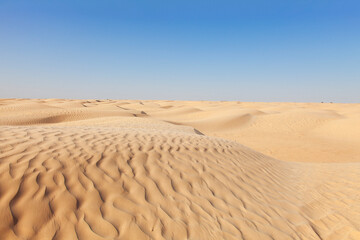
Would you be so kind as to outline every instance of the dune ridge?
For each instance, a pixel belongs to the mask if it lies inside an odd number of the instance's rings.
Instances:
[[[2,99],[0,103],[0,217],[0,239],[360,239],[360,233],[360,162],[343,160],[337,156],[337,163],[325,163],[321,161],[303,162],[281,161],[249,148],[230,138],[243,131],[256,133],[265,128],[265,124],[275,124],[283,114],[290,121],[282,125],[283,134],[311,131],[311,137],[324,136],[326,127],[331,125],[330,139],[342,136],[341,140],[356,145],[358,139],[351,138],[351,134],[356,134],[358,113],[354,106],[325,106],[326,110],[312,107],[304,108],[297,106],[268,105],[260,108],[254,102],[245,104],[233,102],[114,101],[41,99],[35,100]],[[348,134],[344,125],[340,134],[336,130],[337,121],[353,123],[354,130]],[[66,112],[66,117],[53,121],[50,117]],[[231,126],[222,126],[226,121]],[[222,135],[230,134],[226,140]]]
[[[124,125],[124,118],[145,118],[162,123],[169,123],[191,127],[207,135],[235,141],[274,158],[286,161],[305,162],[360,162],[360,104],[306,103],[262,103],[228,102],[190,101],[151,101],[129,100],[75,100],[53,99],[0,99],[0,125],[35,125],[48,124],[71,125],[109,125],[113,126]]]

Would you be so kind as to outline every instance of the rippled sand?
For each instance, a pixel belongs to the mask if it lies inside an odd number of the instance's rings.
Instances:
[[[153,101],[69,100],[47,99],[39,100],[3,99],[0,104],[0,239],[360,239],[360,104],[319,104]]]

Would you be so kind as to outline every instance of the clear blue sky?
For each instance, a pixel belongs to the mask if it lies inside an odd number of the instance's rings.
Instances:
[[[144,1],[136,0],[122,1],[102,0],[96,1],[64,0],[60,1],[0,0],[0,97],[49,98],[155,99],[198,100],[279,101],[315,102],[325,101],[342,102],[360,102],[360,1],[336,0],[230,1],[185,1]]]

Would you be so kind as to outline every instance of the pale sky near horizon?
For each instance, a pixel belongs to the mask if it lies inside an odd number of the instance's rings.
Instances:
[[[360,2],[355,0],[293,1],[266,1],[262,0],[244,1],[148,1],[134,0],[122,1],[40,0],[34,1],[0,0],[0,98],[15,98],[138,99],[200,100],[271,101],[308,102],[360,102]]]

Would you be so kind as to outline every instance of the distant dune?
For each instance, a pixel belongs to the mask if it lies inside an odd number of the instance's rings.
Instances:
[[[269,103],[158,101],[110,100],[11,99],[0,99],[0,239],[211,239],[360,239],[360,104],[300,103]]]

